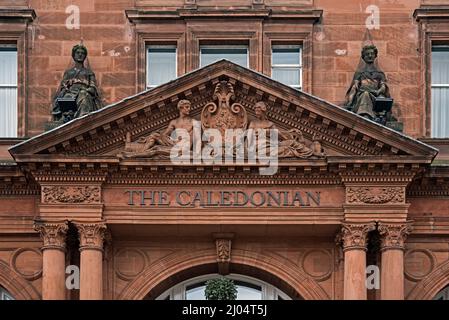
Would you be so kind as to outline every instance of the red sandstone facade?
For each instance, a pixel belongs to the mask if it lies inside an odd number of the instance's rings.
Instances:
[[[74,0],[70,1],[0,1],[0,41],[16,43],[19,58],[18,81],[19,139],[0,139],[0,286],[15,299],[153,299],[185,280],[211,273],[248,275],[270,284],[294,299],[432,299],[449,284],[449,145],[445,139],[430,139],[430,55],[432,42],[449,41],[449,1],[428,0],[398,1],[263,0],[219,1]],[[199,119],[202,108],[214,99],[214,89],[221,80],[233,85],[235,100],[245,107],[250,119],[255,118],[254,103],[263,100],[269,107],[268,118],[280,128],[301,130],[309,143],[318,134],[327,153],[326,159],[280,160],[278,172],[272,176],[259,175],[258,165],[180,165],[148,159],[119,160],[115,155],[123,149],[127,131],[136,139],[166,127],[178,114],[176,105],[182,98],[192,101],[192,117]],[[404,125],[404,135],[364,119],[340,108],[359,59],[365,33],[366,7],[373,3],[381,9],[381,29],[371,31],[372,40],[379,49],[379,64],[386,73],[395,102],[395,115]],[[51,99],[71,58],[71,48],[82,38],[89,51],[89,61],[109,107],[43,134],[45,123],[50,120]],[[303,49],[303,93],[270,79],[272,43],[301,44]],[[176,44],[178,79],[145,92],[145,48],[146,44]],[[224,61],[199,69],[199,45],[217,42],[246,43],[249,49],[249,70]],[[301,193],[303,203],[237,203],[217,200],[223,190],[233,195],[275,192]],[[213,191],[216,204],[180,205],[175,199],[181,190],[205,195]],[[67,30],[65,8],[74,3],[81,9],[81,27],[77,30]],[[365,285],[367,264],[380,267],[380,289],[368,290]],[[66,267],[70,265],[80,266],[80,290],[66,289]],[[152,204],[148,194],[169,197],[169,205]],[[320,199],[307,198],[307,192]]]

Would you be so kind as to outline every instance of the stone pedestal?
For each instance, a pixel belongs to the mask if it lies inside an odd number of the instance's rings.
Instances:
[[[54,129],[64,124],[64,122],[60,121],[48,121],[50,122],[46,122],[44,126],[44,131],[49,131]]]
[[[343,223],[341,232],[338,237],[338,241],[342,243],[344,255],[344,300],[367,300],[366,277],[366,254],[367,238],[368,232],[375,229],[375,222],[361,224],[357,223]]]
[[[65,259],[66,239],[66,235],[68,228],[67,222],[59,223],[43,223],[39,222],[35,224],[35,229],[40,232],[41,237],[45,245],[42,247],[43,255],[42,293],[42,300],[64,300],[66,296],[65,275]]]
[[[103,277],[102,273],[103,267],[103,245],[106,228],[105,223],[75,223],[78,229],[80,242],[80,300],[99,300],[103,299]]]
[[[381,300],[404,300],[404,255],[403,251],[405,238],[410,233],[411,229],[410,224],[402,224],[384,223],[380,222],[378,228],[381,237],[381,250],[382,254],[381,261]]]

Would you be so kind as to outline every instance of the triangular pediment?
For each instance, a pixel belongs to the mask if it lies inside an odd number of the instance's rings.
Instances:
[[[179,116],[177,105],[179,101],[187,99],[191,102],[190,117],[201,121],[205,106],[213,102],[219,104],[214,93],[219,83],[228,83],[232,88],[234,95],[232,101],[245,109],[246,122],[256,119],[255,103],[262,100],[267,106],[266,118],[279,129],[287,131],[295,130],[302,133],[306,145],[310,145],[314,139],[318,136],[327,157],[347,157],[348,159],[372,157],[414,157],[425,163],[430,163],[437,153],[436,149],[393,130],[366,119],[335,105],[311,95],[288,87],[261,74],[237,65],[225,59],[178,78],[166,84],[130,97],[30,139],[11,148],[10,152],[18,162],[37,157],[61,156],[65,158],[115,158],[120,151],[124,149],[127,135],[134,141],[138,139],[163,130]]]

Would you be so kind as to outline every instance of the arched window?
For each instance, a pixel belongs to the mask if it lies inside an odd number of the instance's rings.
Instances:
[[[0,300],[14,300],[14,299],[11,294],[8,293],[4,288],[0,286]]]
[[[435,296],[433,300],[449,300],[449,285],[448,285]]]
[[[237,300],[290,300],[290,297],[275,287],[263,281],[250,277],[237,274],[231,274],[225,277],[233,280],[237,287]],[[171,288],[158,297],[157,300],[205,300],[205,289],[207,280],[213,279],[221,276],[217,274],[211,274],[207,275],[196,277],[183,282]]]

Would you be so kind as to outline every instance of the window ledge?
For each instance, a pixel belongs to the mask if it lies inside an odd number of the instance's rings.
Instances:
[[[141,22],[153,20],[200,18],[218,18],[222,17],[231,18],[239,18],[282,19],[290,19],[309,20],[314,23],[317,22],[321,19],[323,12],[322,10],[297,10],[291,11],[264,9],[236,9],[232,10],[226,9],[179,9],[175,11],[164,11],[131,9],[125,11],[127,17],[130,22]]]

